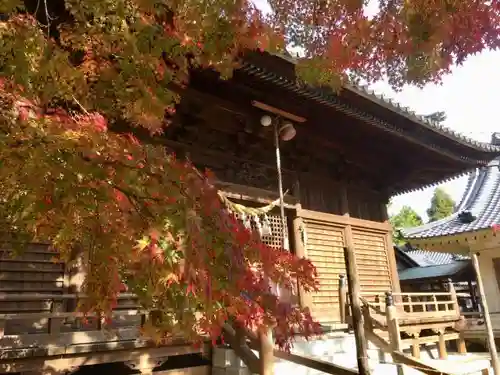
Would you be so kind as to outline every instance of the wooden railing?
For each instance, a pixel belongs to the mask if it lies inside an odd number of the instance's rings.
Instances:
[[[126,349],[135,349],[148,346],[147,341],[141,338],[140,328],[146,321],[151,312],[135,308],[126,308],[122,310],[116,310],[111,313],[112,320],[105,321],[103,317],[95,314],[85,315],[80,312],[63,310],[65,303],[86,297],[72,294],[58,295],[24,294],[0,294],[0,302],[50,301],[51,311],[0,314],[0,324],[2,328],[0,338],[0,349],[15,352],[14,358],[25,357],[32,357],[35,352],[44,357],[81,354],[98,351]],[[285,352],[275,348],[270,337],[241,330],[226,323],[224,327],[224,337],[236,353],[246,364],[252,373],[261,374],[269,373],[269,362],[265,358],[273,357],[333,375],[358,375],[357,371],[311,357]],[[44,330],[29,334],[25,334],[23,330],[6,332],[7,324],[14,321],[40,321],[46,319]],[[117,324],[122,317],[140,317],[136,323],[125,324],[117,329]],[[134,294],[123,294],[117,298],[122,301],[136,298]],[[7,366],[0,358],[0,368]],[[260,352],[259,357],[255,355],[252,349]],[[27,347],[32,351],[26,354]],[[84,324],[83,320],[92,320]],[[46,348],[40,352],[40,348]]]
[[[460,308],[458,302],[458,298],[467,295],[456,293],[453,283],[449,282],[448,287],[450,292],[430,293],[395,293],[388,291],[383,294],[375,294],[362,290],[361,295],[364,301],[369,307],[375,315],[384,315],[387,304],[386,302],[389,295],[392,300],[397,312],[400,324],[404,325],[444,322],[459,320],[461,316]],[[348,323],[349,309],[349,302],[347,296],[347,286],[343,274],[339,279],[339,299],[342,323]]]
[[[461,316],[457,298],[458,294],[453,292],[429,293],[391,293],[393,299],[398,312],[400,319],[420,321],[430,320],[435,321],[441,319],[457,319]],[[386,294],[382,295],[372,295],[369,293],[361,293],[366,299],[372,301],[374,306],[382,313],[385,308],[385,304]]]
[[[76,301],[86,297],[81,295],[69,294],[0,294],[0,302],[39,302],[48,301],[50,305],[50,311],[10,313],[0,313],[0,338],[4,337],[7,329],[8,335],[16,335],[30,333],[30,328],[20,323],[25,322],[37,322],[37,326],[42,327],[31,334],[38,334],[56,335],[62,332],[74,332],[94,330],[101,330],[107,326],[114,328],[120,328],[120,323],[124,326],[139,326],[145,322],[149,312],[137,308],[124,306],[121,309],[119,305],[111,314],[110,319],[94,314],[89,314],[85,315],[80,312],[67,310],[66,305],[69,301],[73,302],[76,307]],[[137,299],[134,294],[122,294],[118,296],[118,301],[131,300]],[[140,317],[137,322],[131,322],[127,323],[126,317]],[[14,322],[19,323],[19,328],[12,327],[8,327],[9,322]]]
[[[456,293],[453,285],[450,281],[448,285],[449,292],[435,293],[393,293],[389,291],[383,295],[366,292],[361,293],[360,301],[362,306],[365,329],[380,345],[384,345],[384,332],[387,337],[387,344],[392,350],[399,351],[405,346],[411,346],[414,357],[418,359],[420,355],[420,344],[427,342],[437,342],[440,358],[445,359],[447,355],[445,341],[456,340],[459,352],[465,353],[465,342],[461,331],[460,322],[464,319],[461,315],[458,300],[461,295]],[[341,311],[345,311],[345,323],[351,324],[349,313],[349,303],[346,294],[345,277],[340,277],[339,282],[339,299],[342,305],[340,307]],[[423,330],[435,332],[434,336],[419,337]],[[402,332],[413,338],[407,339],[403,337]],[[378,336],[374,338],[375,330]]]
[[[67,294],[56,295],[42,294],[0,294],[0,302],[38,302],[49,303],[50,311],[11,313],[0,313],[0,373],[33,371],[37,373],[55,373],[88,365],[94,365],[113,362],[122,362],[136,369],[141,366],[149,370],[163,362],[169,357],[178,355],[208,353],[208,343],[197,347],[179,337],[160,345],[142,335],[141,328],[152,313],[137,307],[136,296],[132,294],[123,294],[118,297],[118,308],[106,317],[95,314],[85,315],[76,311],[68,311],[77,304],[71,303],[86,297],[81,295]]]

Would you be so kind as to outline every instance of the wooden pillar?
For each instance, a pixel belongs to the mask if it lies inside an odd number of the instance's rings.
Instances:
[[[274,349],[274,345],[272,335],[272,331],[270,330],[267,332],[259,332],[259,341],[260,345],[259,350],[259,375],[274,375],[274,355],[273,353]]]
[[[459,337],[457,340],[457,349],[459,354],[467,354],[467,349],[465,340],[463,332],[459,332]]]
[[[50,318],[49,321],[49,326],[48,328],[49,334],[54,335],[59,335],[64,319],[65,318]],[[55,314],[64,312],[64,302],[61,300],[52,300],[51,304],[51,308],[50,311]]]
[[[469,293],[470,293],[473,311],[478,311],[478,301],[477,301],[475,289],[473,285],[471,280],[469,280],[468,283]]]
[[[339,283],[338,288],[339,300],[340,320],[342,324],[346,324],[347,322],[347,287],[346,282],[345,275],[339,275]]]
[[[352,244],[352,235],[350,226],[347,226],[345,232],[347,246],[344,249],[345,262],[347,271],[348,289],[350,303],[351,307],[352,323],[356,344],[358,369],[359,375],[369,375],[370,373],[368,363],[368,355],[367,353],[368,347],[364,329],[364,320],[361,308],[360,299],[360,289],[358,273],[354,248],[348,244]]]
[[[415,333],[413,336],[412,343],[412,356],[418,359],[420,359],[421,352],[420,351],[420,341],[419,337],[420,335],[419,333]]]
[[[348,197],[348,190],[346,184],[342,184],[340,188],[340,206],[341,214],[344,216],[350,216],[349,212]]]
[[[447,354],[446,343],[444,334],[445,334],[444,330],[440,330],[439,333],[438,349],[439,357],[442,361],[443,360],[447,359],[448,355]]]
[[[306,250],[302,231],[305,229],[302,217],[300,216],[301,206],[300,204],[296,204],[296,214],[293,220],[293,226],[292,241],[293,249],[295,253],[298,257],[306,257]],[[310,293],[305,292],[301,285],[297,285],[298,287],[298,300],[301,307],[305,307],[312,308],[312,297]]]
[[[477,281],[477,285],[479,293],[479,302],[481,303],[483,312],[485,325],[487,332],[487,338],[489,350],[491,357],[492,364],[493,370],[495,375],[500,375],[500,363],[497,352],[495,342],[492,325],[490,317],[482,280],[481,275],[478,258],[479,253],[473,253],[472,256],[473,265],[475,270]]]

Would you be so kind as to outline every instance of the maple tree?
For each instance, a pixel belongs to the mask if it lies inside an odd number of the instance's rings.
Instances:
[[[439,80],[451,66],[484,49],[499,47],[500,0],[443,0],[378,1],[379,11],[371,18],[365,14],[362,0],[269,0],[273,12],[264,15],[246,0],[0,0],[0,216],[4,228],[25,241],[49,241],[65,260],[78,248],[90,252],[84,291],[89,295],[82,310],[109,312],[124,284],[140,297],[141,305],[157,312],[149,327],[149,334],[162,338],[180,334],[195,339],[208,333],[214,339],[220,336],[222,323],[233,318],[248,328],[275,324],[277,344],[288,349],[295,328],[309,334],[318,328],[307,311],[282,303],[270,293],[268,279],[288,286],[298,281],[307,292],[318,288],[312,263],[264,245],[223,208],[213,185],[190,164],[179,160],[154,141],[174,112],[179,90],[188,85],[191,66],[213,67],[228,77],[247,48],[283,52],[290,46],[300,46],[305,53],[296,66],[302,80],[312,83],[328,83],[338,88],[341,80],[354,77],[370,82],[386,76],[396,88],[407,82],[418,84]],[[151,136],[145,140],[116,129],[147,130]]]

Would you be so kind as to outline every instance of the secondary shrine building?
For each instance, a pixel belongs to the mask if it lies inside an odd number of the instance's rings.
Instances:
[[[488,164],[473,170],[469,173],[467,184],[463,195],[453,214],[440,220],[417,227],[404,230],[405,236],[411,244],[435,251],[445,251],[461,255],[476,255],[478,260],[480,276],[484,285],[485,301],[488,305],[494,332],[496,339],[500,338],[500,236],[497,232],[500,221],[500,158],[496,158]],[[486,338],[486,332],[481,319],[478,326],[472,318],[471,320],[465,336],[472,338]],[[493,133],[491,145],[500,145],[500,133]],[[477,291],[473,290],[471,294],[478,295]],[[477,305],[474,312],[479,313]],[[475,314],[468,314],[473,318]]]

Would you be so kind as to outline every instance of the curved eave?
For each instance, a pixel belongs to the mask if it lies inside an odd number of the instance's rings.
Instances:
[[[473,246],[479,243],[488,241],[498,236],[490,227],[478,230],[442,236],[428,237],[420,237],[406,238],[407,241],[413,246],[426,250],[441,252],[447,252],[459,254],[468,254]]]
[[[471,168],[464,171],[459,172],[446,177],[435,181],[431,183],[420,185],[414,188],[408,188],[399,190],[392,192],[391,196],[393,197],[413,192],[420,191],[452,181],[462,177],[470,173],[471,170],[475,169],[475,167],[471,167]],[[486,163],[479,163],[485,166]]]
[[[254,51],[248,60],[244,59],[241,69],[250,74],[326,105],[335,107],[340,110],[353,110],[361,115],[373,118],[373,116],[343,103],[340,96],[330,88],[315,87],[307,84],[296,82],[295,74],[286,69],[272,69],[277,65],[272,63],[261,65],[260,62],[267,62],[277,59],[291,67],[296,65],[296,59],[282,54],[262,53]],[[479,151],[484,156],[484,160],[478,158],[478,161],[488,162],[496,156],[500,156],[500,147],[490,143],[480,142],[454,131],[449,128],[427,119],[425,116],[419,115],[410,109],[391,99],[379,94],[365,86],[355,86],[347,83],[343,88],[358,96],[370,101],[414,123],[416,126],[432,132],[442,137],[444,142],[449,141],[475,151]],[[403,132],[395,126],[379,120],[380,124],[389,131]],[[437,145],[430,145],[437,150],[441,148]],[[286,76],[280,75],[282,71],[287,71]],[[280,70],[280,74],[273,73]],[[413,133],[411,138],[416,138]],[[491,157],[487,154],[491,153]]]
[[[358,86],[346,85],[345,88],[376,103],[381,106],[392,111],[405,118],[448,139],[467,147],[483,152],[491,152],[495,153],[500,151],[500,147],[490,144],[491,143],[480,142],[454,131],[447,127],[431,121],[424,116],[417,114],[408,107],[403,107],[398,103],[389,98],[385,98],[383,95],[379,94],[365,86]]]
[[[271,83],[276,86],[303,97],[317,102],[323,105],[328,106],[351,117],[356,118],[400,138],[443,155],[450,159],[472,166],[485,165],[496,156],[500,156],[500,147],[489,144],[474,141],[470,139],[470,142],[465,144],[468,148],[480,151],[484,154],[482,158],[477,159],[451,152],[445,148],[435,144],[429,144],[416,138],[415,136],[388,122],[382,120],[347,103],[338,95],[330,89],[315,88],[308,85],[296,83],[260,67],[250,63],[244,63],[240,69],[241,71],[262,81]],[[454,141],[465,142],[466,137],[460,136],[460,138],[454,139],[446,136]],[[420,120],[416,118],[409,118],[419,125]],[[425,127],[430,127],[434,126],[429,124]]]

